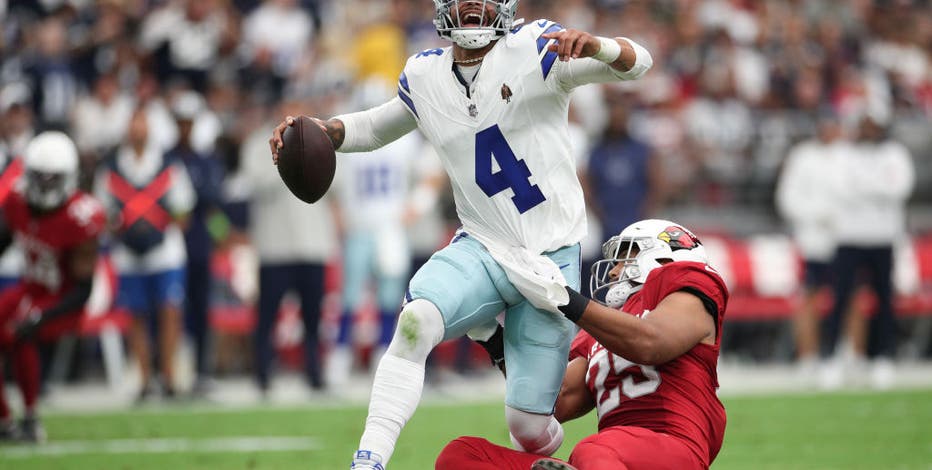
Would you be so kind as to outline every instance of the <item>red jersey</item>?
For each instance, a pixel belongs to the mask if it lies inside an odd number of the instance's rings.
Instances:
[[[3,203],[3,213],[24,254],[25,266],[21,281],[33,298],[56,297],[70,290],[74,284],[71,274],[70,253],[73,248],[99,235],[106,227],[106,218],[103,207],[98,201],[88,194],[78,191],[69,198],[65,204],[51,212],[38,215],[30,208],[23,194],[17,191],[12,193]]]
[[[600,430],[614,426],[637,426],[681,438],[708,467],[720,449],[723,439],[726,418],[724,408],[717,397],[716,390],[718,386],[716,370],[721,338],[722,322],[728,298],[727,286],[717,272],[702,263],[688,262],[674,262],[652,270],[641,290],[631,295],[623,307],[623,312],[640,318],[648,314],[668,295],[678,291],[685,291],[703,295],[713,302],[717,308],[715,345],[700,343],[684,354],[664,364],[655,366],[639,365],[611,353],[586,332],[582,330],[573,342],[570,354],[570,361],[579,356],[588,360],[587,386],[594,399],[598,413]]]

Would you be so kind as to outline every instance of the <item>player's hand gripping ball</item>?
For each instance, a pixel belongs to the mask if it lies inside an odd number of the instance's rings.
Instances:
[[[336,160],[334,147],[328,135],[310,118],[306,116],[296,117],[293,125],[286,127],[282,135],[282,146],[278,151],[278,173],[292,193],[304,202],[313,203],[317,201],[327,192],[334,178]]]

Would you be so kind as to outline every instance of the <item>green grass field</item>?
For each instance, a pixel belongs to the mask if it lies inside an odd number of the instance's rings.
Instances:
[[[322,407],[233,410],[194,408],[151,409],[136,412],[80,415],[49,414],[45,420],[51,441],[43,448],[0,447],[0,469],[161,469],[346,469],[365,416],[365,408],[356,406],[347,408]],[[904,391],[874,394],[860,393],[729,398],[725,400],[729,420],[724,447],[712,468],[721,469],[932,469],[932,391]],[[461,405],[423,405],[403,432],[390,469],[433,469],[433,459],[447,441],[464,434],[479,435],[500,443],[508,442],[500,403]],[[302,445],[312,444],[313,448],[269,450],[275,444],[245,452],[210,447],[218,438],[263,437],[301,438]],[[566,457],[575,442],[595,429],[594,415],[567,425],[566,442],[557,455]],[[150,444],[145,451],[125,453],[127,441],[137,445]],[[68,451],[71,455],[47,455]]]

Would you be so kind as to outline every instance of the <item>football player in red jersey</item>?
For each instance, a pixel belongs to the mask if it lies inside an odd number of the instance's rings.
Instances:
[[[562,422],[579,417],[596,408],[599,418],[599,432],[582,440],[573,450],[568,463],[512,450],[475,437],[462,437],[448,444],[437,458],[436,469],[528,469],[541,470],[578,469],[689,469],[708,468],[721,448],[726,420],[724,407],[717,397],[717,367],[723,317],[728,299],[727,285],[708,263],[706,253],[698,238],[680,225],[664,220],[644,220],[631,225],[603,245],[603,259],[594,265],[590,283],[597,303],[568,288],[569,300],[550,309],[564,315],[582,328],[574,342],[554,415]]]
[[[78,157],[74,144],[64,133],[46,132],[35,137],[27,147],[25,154],[25,185],[9,195],[2,205],[3,220],[17,240],[23,252],[25,265],[20,282],[0,292],[0,366],[5,358],[12,363],[15,378],[23,397],[26,412],[17,429],[11,421],[9,409],[0,386],[0,436],[38,442],[44,440],[44,432],[36,416],[36,403],[39,393],[40,377],[37,341],[53,340],[77,327],[84,304],[90,294],[98,247],[97,239],[105,224],[105,216],[101,203],[77,189]]]

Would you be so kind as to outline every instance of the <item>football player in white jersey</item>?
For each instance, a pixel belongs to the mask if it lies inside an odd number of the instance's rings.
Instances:
[[[564,372],[569,346],[575,332],[572,323],[551,315],[538,315],[526,298],[562,298],[567,295],[562,280],[577,288],[580,281],[579,242],[585,235],[585,209],[569,142],[567,118],[571,90],[583,84],[637,79],[653,65],[648,51],[629,39],[599,37],[545,20],[515,21],[518,0],[434,0],[437,33],[453,42],[452,47],[424,51],[409,58],[399,81],[397,98],[370,110],[318,121],[341,152],[370,151],[418,128],[436,149],[450,178],[462,228],[450,244],[435,254],[411,279],[394,336],[376,371],[365,429],[351,469],[383,469],[389,460],[400,431],[415,410],[423,388],[424,364],[429,351],[441,341],[469,333],[475,340],[485,339],[495,331],[495,315],[505,310],[506,418],[515,448],[548,456],[561,445],[563,430],[551,414]],[[276,162],[283,130],[295,121],[289,116],[276,129],[269,143]],[[554,280],[547,286],[535,281],[542,272]]]

